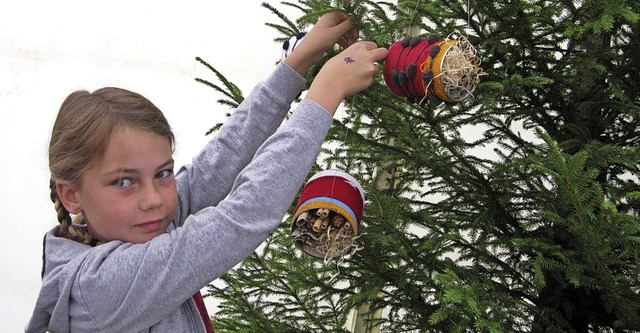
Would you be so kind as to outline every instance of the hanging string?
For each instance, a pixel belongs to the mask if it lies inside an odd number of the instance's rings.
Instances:
[[[471,29],[470,26],[471,15],[470,0],[467,0],[467,29],[465,30],[469,31]]]
[[[414,16],[409,19],[409,25],[407,28],[407,35],[409,35],[412,28],[413,23],[416,18],[418,14],[418,12],[417,10],[421,2],[421,0],[417,1],[415,6],[413,10],[413,14],[409,14]]]
[[[344,103],[341,103],[339,107],[341,130],[344,130],[343,147],[348,147],[347,144],[348,129],[345,123],[344,107]],[[338,174],[338,172],[337,168],[335,168],[331,187],[330,192],[331,203],[333,204],[334,199],[334,194],[335,182],[337,178]],[[355,100],[355,96],[354,94],[351,98],[351,105],[353,105]]]

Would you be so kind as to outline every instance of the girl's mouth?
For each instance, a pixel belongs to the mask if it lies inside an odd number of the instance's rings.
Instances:
[[[162,226],[162,221],[163,220],[159,219],[157,220],[151,221],[136,225],[135,226],[145,231],[146,232],[154,232],[159,230]]]

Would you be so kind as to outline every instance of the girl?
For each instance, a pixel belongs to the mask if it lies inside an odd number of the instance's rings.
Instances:
[[[275,70],[271,76],[257,86],[219,132],[193,161],[174,175],[173,157],[174,137],[164,116],[152,103],[138,94],[117,88],[104,88],[93,92],[74,92],[63,102],[53,128],[50,145],[51,195],[61,224],[45,234],[42,288],[26,332],[206,332],[212,329],[198,290],[243,260],[278,226],[315,160],[339,103],[346,97],[368,87],[379,69],[375,62],[385,59],[387,50],[369,42],[354,43],[325,64],[290,119],[280,126],[291,104],[305,83],[303,76],[327,49],[339,41],[344,48],[358,33],[344,14],[330,13],[321,18],[299,46]]]

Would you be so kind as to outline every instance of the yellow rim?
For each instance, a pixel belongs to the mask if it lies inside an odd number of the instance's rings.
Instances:
[[[445,55],[446,56],[447,52],[451,46],[458,42],[457,40],[445,40],[447,41],[442,41],[437,44],[440,48],[439,52],[436,55],[433,59],[429,56],[426,60],[420,67],[421,73],[428,69],[431,69],[433,77],[433,81],[432,85],[436,95],[438,97],[444,101],[449,102],[455,102],[446,93],[444,89],[440,75],[442,74],[442,66]],[[428,84],[423,82],[425,91],[427,89],[426,84]]]
[[[337,205],[331,203],[323,202],[312,202],[301,205],[295,213],[293,218],[294,224],[297,219],[299,215],[305,212],[313,209],[324,208],[331,210],[341,215],[347,219],[351,225],[355,235],[357,235],[358,231],[355,220],[351,213],[348,212],[341,207]]]

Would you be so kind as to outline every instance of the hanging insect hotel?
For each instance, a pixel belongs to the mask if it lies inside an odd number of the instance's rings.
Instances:
[[[409,37],[395,43],[389,48],[389,52],[384,64],[383,74],[385,82],[390,91],[399,97],[406,97],[408,101],[423,104],[428,101],[435,104],[443,102],[450,104],[458,103],[472,96],[476,86],[484,73],[480,67],[480,61],[474,46],[463,36],[454,39],[450,38],[444,39],[437,35],[433,35],[425,39],[418,37]]]
[[[295,247],[313,257],[327,260],[339,258],[354,252],[359,248],[356,242],[360,227],[364,205],[364,191],[360,184],[350,175],[339,170],[327,170],[318,173],[311,177],[302,190],[294,212],[291,233]]]

